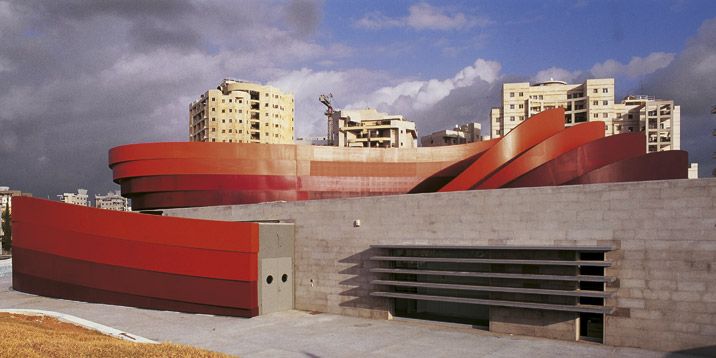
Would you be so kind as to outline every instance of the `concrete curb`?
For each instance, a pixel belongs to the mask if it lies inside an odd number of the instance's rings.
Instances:
[[[139,336],[135,335],[90,321],[70,315],[57,312],[31,309],[0,309],[0,312],[15,314],[46,316],[50,316],[64,322],[73,324],[117,338],[133,342],[140,343],[158,344],[158,342]]]

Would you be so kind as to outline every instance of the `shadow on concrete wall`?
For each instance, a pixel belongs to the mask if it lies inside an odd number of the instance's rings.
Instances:
[[[369,271],[372,267],[378,267],[377,263],[370,261],[369,258],[376,255],[378,251],[370,248],[337,261],[342,264],[350,264],[351,266],[339,272],[340,274],[350,276],[347,279],[340,281],[340,285],[349,286],[350,288],[340,293],[344,298],[339,305],[344,307],[370,309],[388,311],[389,309],[388,302],[389,300],[377,297],[371,297],[370,294],[372,287],[370,281],[374,278],[374,274]]]

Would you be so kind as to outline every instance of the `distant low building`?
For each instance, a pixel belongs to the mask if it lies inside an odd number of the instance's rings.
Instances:
[[[304,137],[298,138],[295,140],[295,144],[316,145],[320,146],[324,146],[328,145],[328,138],[324,136],[322,137]]]
[[[481,125],[478,123],[466,123],[468,124],[456,125],[454,129],[451,129],[434,132],[431,134],[421,137],[421,147],[427,147],[463,144],[470,143],[482,140],[481,133]]]
[[[78,193],[64,193],[61,195],[57,195],[59,200],[65,203],[70,204],[85,206],[89,206],[88,201],[88,195],[86,189],[78,189]]]
[[[415,127],[415,123],[407,120],[401,115],[391,115],[379,112],[374,109],[368,108],[357,110],[339,110],[332,113],[331,120],[333,138],[332,143],[337,146],[342,147],[410,148],[414,148],[418,146],[417,132]]]
[[[33,195],[30,193],[24,193],[19,190],[12,190],[7,186],[0,186],[0,237],[3,233],[2,228],[2,212],[7,208],[10,213],[12,213],[12,198],[18,196],[27,196],[31,197]]]
[[[122,211],[131,211],[131,207],[129,205],[128,199],[121,196],[119,191],[108,192],[107,195],[95,195],[95,205],[97,208],[109,210]]]

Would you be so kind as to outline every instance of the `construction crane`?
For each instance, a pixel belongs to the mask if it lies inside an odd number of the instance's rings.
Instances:
[[[334,109],[332,105],[332,101],[333,97],[332,93],[327,94],[329,95],[321,94],[319,97],[319,101],[327,107],[326,111],[324,113],[327,117],[327,145],[332,146],[334,145],[333,139],[334,135],[334,124],[333,117]]]

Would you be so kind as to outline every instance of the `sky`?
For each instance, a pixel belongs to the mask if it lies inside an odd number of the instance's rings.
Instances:
[[[118,189],[107,166],[107,152],[111,147],[131,143],[188,140],[188,103],[228,77],[273,85],[296,96],[296,137],[325,135],[325,119],[318,95],[332,92],[336,108],[371,107],[415,121],[420,135],[470,121],[480,122],[486,134],[489,130],[489,109],[499,105],[502,82],[537,81],[552,78],[578,84],[588,78],[615,77],[617,101],[627,94],[645,94],[672,100],[681,105],[682,149],[689,151],[690,161],[699,163],[701,176],[709,176],[714,166],[716,116],[709,113],[716,100],[716,0],[609,1],[605,0],[487,1],[350,1],[346,0],[232,1],[164,0],[142,1],[87,0],[0,0],[0,184],[48,198],[83,187],[95,195]]]

